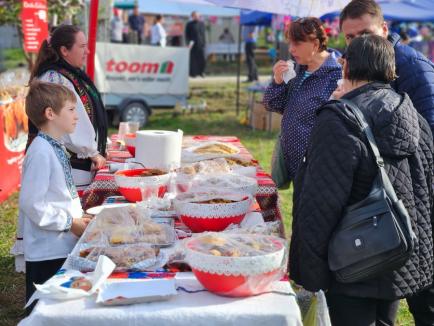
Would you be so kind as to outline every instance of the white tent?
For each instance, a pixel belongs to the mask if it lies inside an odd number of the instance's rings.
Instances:
[[[169,0],[171,1],[181,3],[188,3],[203,4],[207,2],[218,6],[252,10],[294,16],[314,16],[319,17],[328,13],[341,10],[350,0]]]

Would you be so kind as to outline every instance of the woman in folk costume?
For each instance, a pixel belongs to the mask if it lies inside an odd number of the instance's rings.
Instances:
[[[108,123],[105,109],[100,94],[92,81],[82,69],[86,62],[88,53],[87,40],[85,35],[78,27],[71,25],[61,25],[54,30],[50,38],[44,41],[40,49],[39,54],[30,78],[30,82],[34,79],[64,85],[75,93],[77,100],[77,111],[79,118],[75,132],[66,136],[62,140],[70,155],[74,183],[81,190],[92,181],[93,175],[92,171],[105,166],[105,155]],[[37,133],[36,127],[30,122],[28,147]]]

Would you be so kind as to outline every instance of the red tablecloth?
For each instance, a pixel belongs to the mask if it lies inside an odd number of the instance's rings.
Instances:
[[[284,234],[282,217],[281,215],[277,189],[269,174],[268,174],[260,167],[258,166],[257,177],[259,187],[256,197],[258,203],[265,221],[282,221],[282,234]],[[98,171],[92,183],[83,191],[82,202],[83,208],[86,209],[102,204],[107,197],[112,196],[120,196],[117,185],[114,180],[114,174],[109,172],[108,167]],[[241,143],[237,137],[229,136],[194,136],[192,137],[184,137],[184,142],[216,141],[229,142],[240,149],[239,155],[246,160],[250,160],[255,159]],[[108,160],[123,161],[131,156],[126,152],[120,152],[117,150],[109,149]],[[116,136],[111,138],[115,140]]]

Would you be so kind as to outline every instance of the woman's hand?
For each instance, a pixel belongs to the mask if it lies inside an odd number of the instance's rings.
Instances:
[[[288,70],[289,70],[288,62],[283,60],[279,60],[273,67],[274,80],[276,84],[280,84],[283,83],[283,73]]]
[[[90,158],[93,163],[92,166],[92,170],[98,170],[104,167],[106,163],[106,160],[102,155],[98,154]]]

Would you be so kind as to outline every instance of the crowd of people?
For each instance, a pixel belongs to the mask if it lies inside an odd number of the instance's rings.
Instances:
[[[327,50],[327,37],[325,29],[316,18],[304,18],[292,22],[287,33],[290,53],[296,62],[296,76],[285,84],[282,74],[291,68],[286,61],[278,61],[273,68],[274,78],[264,95],[266,109],[283,114],[280,139],[289,181],[294,183],[292,236],[290,241],[289,272],[291,280],[310,291],[325,290],[332,325],[394,325],[400,299],[405,298],[417,326],[434,325],[433,248],[433,155],[434,107],[434,64],[420,53],[399,41],[399,35],[389,31],[378,4],[372,0],[352,0],[340,13],[340,28],[348,45],[344,55],[338,59],[335,53]],[[376,177],[378,169],[363,130],[351,110],[340,99],[350,101],[361,110],[373,132],[389,178],[398,197],[403,201],[411,220],[411,227],[417,238],[411,257],[400,267],[357,282],[344,283],[337,280],[329,267],[329,245],[333,234],[347,207],[360,201],[367,196]]]
[[[389,31],[379,6],[374,0],[352,0],[341,12],[339,25],[348,46],[344,55],[328,48],[328,35],[320,20],[312,17],[297,19],[290,24],[286,34],[295,67],[282,59],[273,66],[273,79],[263,96],[266,109],[283,114],[280,141],[289,182],[294,184],[292,236],[290,242],[289,273],[291,280],[310,291],[325,290],[333,325],[394,325],[400,298],[405,298],[418,326],[434,325],[433,191],[434,64],[417,51],[400,42],[399,35]],[[95,170],[105,165],[107,130],[107,117],[100,95],[92,81],[82,69],[88,56],[86,36],[78,27],[63,24],[43,43],[29,81],[30,88],[26,101],[26,112],[31,122],[30,135],[23,167],[19,207],[19,234],[23,238],[26,267],[26,300],[34,293],[34,283],[41,284],[51,277],[60,267],[89,222],[80,205],[78,188],[90,184]],[[387,173],[398,198],[402,200],[410,218],[412,230],[417,238],[410,258],[398,268],[385,271],[373,278],[347,283],[338,281],[330,269],[328,259],[330,239],[346,208],[367,196],[377,175],[377,164],[358,120],[341,99],[352,102],[363,112],[376,140]],[[203,75],[205,64],[205,45],[204,24],[194,12],[186,28],[186,37],[195,65],[190,66],[192,76]],[[157,46],[165,46],[161,16],[156,16],[151,42]],[[136,11],[128,20],[139,41],[143,21]],[[257,79],[256,69],[251,65],[248,78]],[[294,68],[294,77],[288,81],[283,75]],[[114,41],[121,42],[121,34],[117,33]],[[252,32],[248,31],[246,37],[253,38]]]

